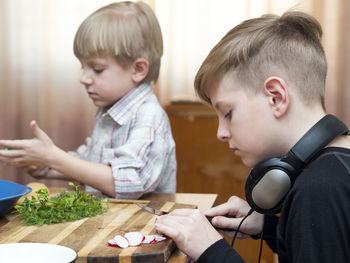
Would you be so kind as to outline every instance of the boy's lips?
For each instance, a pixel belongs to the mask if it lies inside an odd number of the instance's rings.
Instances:
[[[236,155],[239,150],[238,148],[234,147],[230,147],[230,151],[231,149]]]
[[[89,97],[93,99],[93,98],[97,98],[98,96],[98,94],[93,92],[88,92]]]

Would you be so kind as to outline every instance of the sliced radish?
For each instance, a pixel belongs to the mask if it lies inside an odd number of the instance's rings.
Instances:
[[[159,242],[164,241],[168,238],[167,237],[162,235],[156,234],[152,235],[155,237],[156,242]]]
[[[115,240],[114,239],[110,239],[112,240],[107,241],[108,245],[113,247],[117,247],[117,244]]]
[[[149,243],[154,243],[156,242],[156,238],[152,235],[146,235],[143,241],[142,242],[142,243],[151,244]]]
[[[127,248],[129,246],[129,242],[128,241],[125,237],[120,235],[116,235],[114,238],[114,240],[117,246],[121,248]]]
[[[141,244],[145,237],[141,232],[129,232],[124,235],[124,236],[128,241],[129,242],[129,246],[137,246]]]

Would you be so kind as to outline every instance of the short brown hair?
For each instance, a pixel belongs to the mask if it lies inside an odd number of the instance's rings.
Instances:
[[[102,55],[113,55],[121,66],[128,66],[138,58],[145,58],[149,63],[149,72],[144,82],[157,81],[159,73],[161,56],[163,55],[163,42],[161,30],[159,23],[152,9],[146,4],[142,2],[136,2],[125,1],[110,4],[99,9],[86,18],[80,26],[75,36],[74,43],[74,53],[77,58],[84,58]]]
[[[237,80],[246,88],[254,91],[259,92],[265,80],[270,76],[280,76],[295,87],[306,104],[320,102],[324,108],[324,92],[327,67],[327,63],[321,42],[322,32],[321,26],[315,18],[305,13],[297,11],[288,11],[281,16],[271,15],[265,15],[261,17],[247,20],[230,30],[211,51],[201,66],[195,78],[195,89],[200,98],[210,103],[209,92],[223,77],[227,73],[232,72]]]

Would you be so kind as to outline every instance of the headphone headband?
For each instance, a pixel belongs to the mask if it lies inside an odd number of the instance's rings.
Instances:
[[[346,125],[336,117],[332,115],[328,114],[318,121],[293,147],[290,151],[292,153],[301,161],[306,164],[322,149],[327,145],[336,137],[343,134],[347,134],[349,131]]]

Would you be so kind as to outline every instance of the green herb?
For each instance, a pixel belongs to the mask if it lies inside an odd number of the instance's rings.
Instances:
[[[5,147],[6,150],[15,150],[15,148],[9,147]]]
[[[28,225],[38,225],[58,223],[78,220],[87,217],[92,217],[103,213],[108,210],[108,206],[103,200],[103,198],[98,199],[93,195],[87,194],[79,189],[79,187],[70,182],[69,184],[73,189],[72,193],[66,190],[55,196],[49,197],[47,189],[43,188],[35,192],[37,197],[34,196],[30,199],[26,198],[21,205],[16,205],[15,209],[19,214],[24,222]]]

